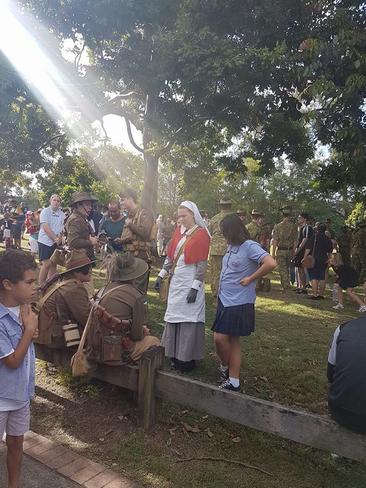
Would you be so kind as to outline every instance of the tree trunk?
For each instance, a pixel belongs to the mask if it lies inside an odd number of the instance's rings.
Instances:
[[[154,95],[148,94],[146,97],[143,136],[144,160],[144,184],[141,202],[141,205],[145,208],[153,210],[153,212],[157,213],[158,191],[158,167],[159,159],[157,155],[157,150],[160,140],[156,130],[154,130],[154,122],[157,116],[156,99]]]
[[[141,204],[143,208],[151,209],[155,213],[157,212],[158,190],[158,158],[153,154],[145,153],[144,158],[144,183]]]

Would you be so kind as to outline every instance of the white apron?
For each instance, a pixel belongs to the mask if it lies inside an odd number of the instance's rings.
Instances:
[[[186,299],[195,278],[196,268],[196,264],[185,264],[184,257],[184,253],[182,253],[177,262],[170,284],[166,313],[164,319],[167,322],[174,323],[191,322],[195,323],[200,322],[205,322],[205,301],[204,282],[198,291],[196,301],[193,303],[187,303],[187,299]]]

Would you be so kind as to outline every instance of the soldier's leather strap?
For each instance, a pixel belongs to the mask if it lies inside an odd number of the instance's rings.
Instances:
[[[171,279],[173,275],[179,259],[182,254],[187,243],[193,236],[199,228],[199,226],[197,226],[197,228],[188,236],[187,236],[185,241],[182,245],[173,261],[173,264],[169,274]]]
[[[36,303],[35,310],[39,313],[47,300],[52,296],[55,291],[64,286],[67,282],[68,281],[61,281],[55,285],[56,286],[52,288]]]

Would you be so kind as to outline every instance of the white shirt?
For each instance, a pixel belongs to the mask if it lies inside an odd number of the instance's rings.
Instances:
[[[39,242],[50,247],[55,243],[46,233],[44,229],[42,224],[47,224],[56,236],[60,235],[63,232],[65,215],[61,209],[57,210],[52,210],[51,205],[41,211],[40,218],[40,223],[41,225],[39,233],[38,242]]]

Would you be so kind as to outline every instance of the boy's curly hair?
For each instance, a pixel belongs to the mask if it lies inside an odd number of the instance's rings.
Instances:
[[[34,257],[30,254],[20,250],[10,249],[0,254],[0,289],[4,289],[3,285],[3,281],[7,279],[12,283],[15,284],[22,280],[24,275],[25,271],[30,270],[37,270],[37,264],[35,261]]]

